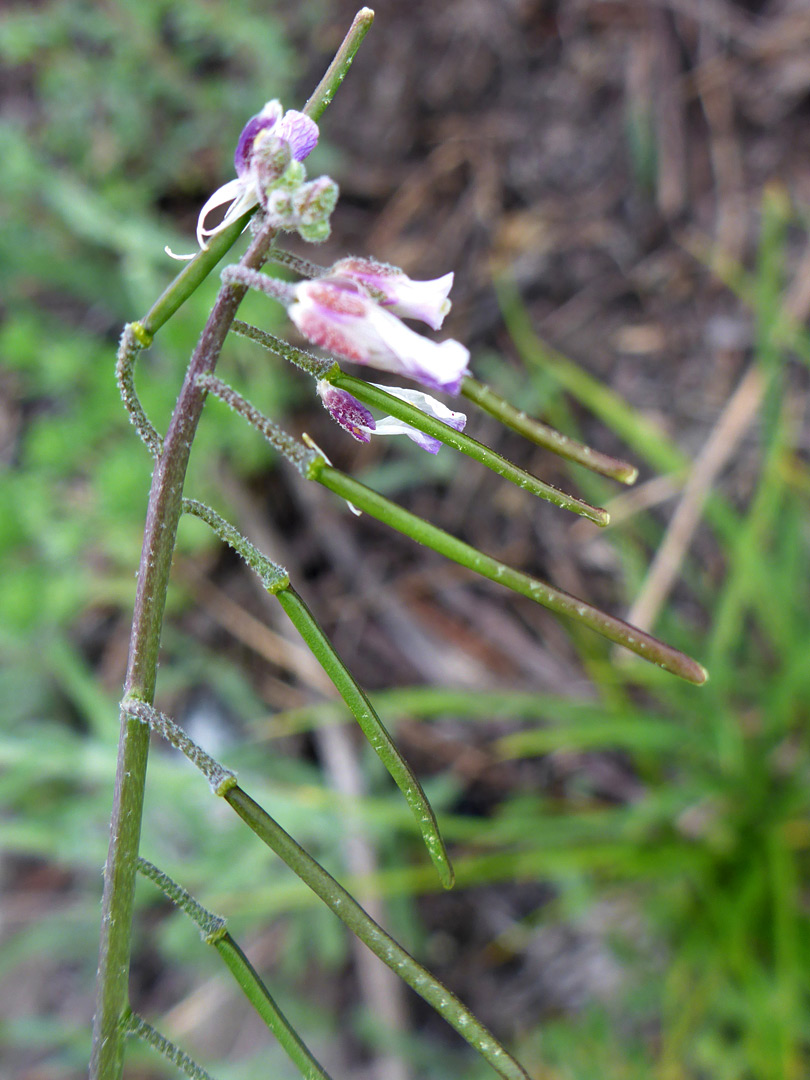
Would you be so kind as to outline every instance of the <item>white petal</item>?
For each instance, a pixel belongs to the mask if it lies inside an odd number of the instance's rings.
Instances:
[[[469,351],[460,343],[452,339],[437,344],[407,327],[394,315],[375,306],[369,306],[367,323],[374,328],[385,351],[391,353],[398,363],[393,365],[390,358],[384,366],[384,370],[399,371],[427,385],[453,393],[457,392],[461,378],[466,372],[469,360]]]
[[[426,451],[434,454],[438,452],[442,445],[441,441],[420,431],[408,424],[393,417],[389,416],[376,422],[376,427],[372,435],[391,435],[404,434]]]
[[[197,239],[201,247],[205,247],[205,239],[223,230],[246,211],[259,202],[255,192],[246,192],[243,180],[236,178],[223,185],[212,194],[201,209],[198,219],[197,228]],[[216,208],[229,202],[232,204],[219,224],[212,229],[205,229],[205,221],[210,212]]]
[[[373,434],[380,435],[397,435],[401,434],[410,435],[416,430],[413,427],[405,422],[391,416],[387,416],[377,421]]]
[[[451,271],[443,277],[429,281],[415,281],[404,275],[402,279],[393,279],[392,293],[396,299],[390,310],[403,317],[418,319],[424,322],[434,330],[439,330],[451,306],[448,296],[453,284],[454,275]]]
[[[463,430],[466,423],[466,414],[449,409],[444,403],[422,391],[413,389],[371,384],[418,408],[427,415],[438,419],[459,431]]]

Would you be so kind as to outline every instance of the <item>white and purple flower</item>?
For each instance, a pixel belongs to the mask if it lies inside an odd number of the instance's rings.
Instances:
[[[411,378],[425,386],[456,394],[469,365],[469,351],[453,338],[437,344],[405,326],[397,316],[381,307],[362,286],[345,279],[324,278],[311,281],[301,281],[291,288],[295,298],[288,313],[302,334],[311,342],[327,351],[351,361]]]
[[[222,231],[246,212],[263,201],[267,183],[281,176],[291,162],[301,162],[311,153],[318,141],[319,131],[317,124],[303,113],[293,110],[285,112],[279,101],[274,100],[265,104],[261,111],[247,122],[238,140],[234,160],[237,177],[217,189],[202,207],[197,224],[197,238],[201,247],[205,249],[207,239]],[[213,210],[228,203],[230,204],[221,222],[213,228],[206,228],[205,223],[208,216]]]
[[[328,272],[329,277],[347,279],[363,285],[373,299],[382,306],[400,317],[420,320],[436,331],[440,328],[451,307],[448,297],[455,275],[451,272],[440,278],[428,281],[414,281],[398,268],[375,260],[356,257],[347,257],[334,264]]]
[[[360,442],[369,443],[371,435],[387,435],[404,434],[423,449],[432,454],[437,454],[443,443],[391,415],[376,421],[370,411],[352,395],[322,379],[318,380],[316,388],[322,402],[336,422]],[[433,397],[416,390],[371,384],[418,408],[427,415],[439,420],[458,431],[462,431],[466,423],[466,414],[455,412]]]

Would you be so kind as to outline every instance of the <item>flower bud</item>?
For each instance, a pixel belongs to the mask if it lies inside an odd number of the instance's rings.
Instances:
[[[306,173],[302,162],[317,144],[319,131],[316,123],[303,113],[293,110],[285,113],[280,103],[275,100],[267,103],[259,113],[250,118],[239,137],[234,157],[236,176],[214,192],[201,208],[197,224],[197,237],[200,247],[206,248],[208,239],[221,232],[258,204],[264,206],[268,187],[283,185],[294,191],[304,183]],[[212,211],[223,205],[228,207],[222,220],[213,229],[206,226],[207,218]],[[286,215],[287,227],[296,227]]]
[[[252,166],[255,171],[260,191],[265,190],[285,173],[293,160],[291,146],[287,141],[272,133],[261,132],[255,139],[252,160]]]
[[[326,176],[322,176],[301,186],[295,194],[294,203],[302,225],[313,225],[330,217],[336,205],[339,193],[338,185],[330,178]]]

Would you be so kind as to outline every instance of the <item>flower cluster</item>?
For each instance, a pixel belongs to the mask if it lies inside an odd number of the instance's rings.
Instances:
[[[286,231],[297,230],[303,239],[313,242],[325,240],[329,234],[329,218],[337,200],[338,187],[329,177],[323,177],[307,182],[303,161],[316,146],[319,135],[318,125],[303,113],[293,110],[285,112],[278,100],[272,100],[248,121],[239,138],[234,157],[237,176],[214,192],[204,205],[198,218],[197,237],[200,247],[205,247],[207,239],[222,231],[253,207],[260,205],[271,225]],[[231,203],[220,224],[208,229],[205,223],[212,210]]]
[[[414,281],[396,267],[360,257],[343,258],[327,269],[312,266],[289,255],[287,263],[307,277],[293,285],[257,272],[239,277],[247,286],[258,287],[286,305],[292,321],[307,340],[341,359],[407,377],[430,389],[457,395],[469,364],[469,351],[455,339],[434,342],[405,325],[402,319],[416,319],[438,331],[451,307],[448,295],[454,281],[452,272],[432,281]],[[329,220],[339,189],[328,176],[307,182],[303,161],[318,143],[318,127],[306,114],[292,110],[285,112],[278,101],[270,101],[242,130],[235,153],[236,179],[225,184],[208,199],[200,213],[196,235],[201,246],[251,208],[259,206],[268,225],[281,230],[296,230],[304,240],[316,242],[329,236]],[[434,454],[441,444],[390,416],[376,422],[365,407],[350,395],[323,382],[317,387],[321,398],[336,420],[357,438],[367,442],[370,434],[404,433]],[[388,391],[461,431],[466,419],[422,392],[386,387]],[[230,202],[222,221],[211,229],[205,225],[211,210]]]

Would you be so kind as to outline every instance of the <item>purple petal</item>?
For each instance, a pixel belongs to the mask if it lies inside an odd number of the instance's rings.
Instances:
[[[289,110],[284,115],[278,126],[277,135],[285,140],[290,144],[293,156],[297,161],[301,161],[309,155],[316,146],[319,136],[319,129],[317,124],[304,113],[294,110]]]
[[[273,129],[282,118],[283,110],[281,103],[275,100],[267,103],[259,113],[250,118],[240,134],[234,157],[235,170],[240,179],[248,170],[254,141],[259,131]]]
[[[431,454],[437,455],[443,444],[440,441],[413,428],[412,431],[407,433],[408,437],[422,449]]]
[[[324,406],[330,413],[333,419],[359,441],[366,443],[370,442],[370,434],[375,431],[376,424],[371,412],[351,394],[333,386],[325,380],[319,380],[316,386],[317,392]]]

